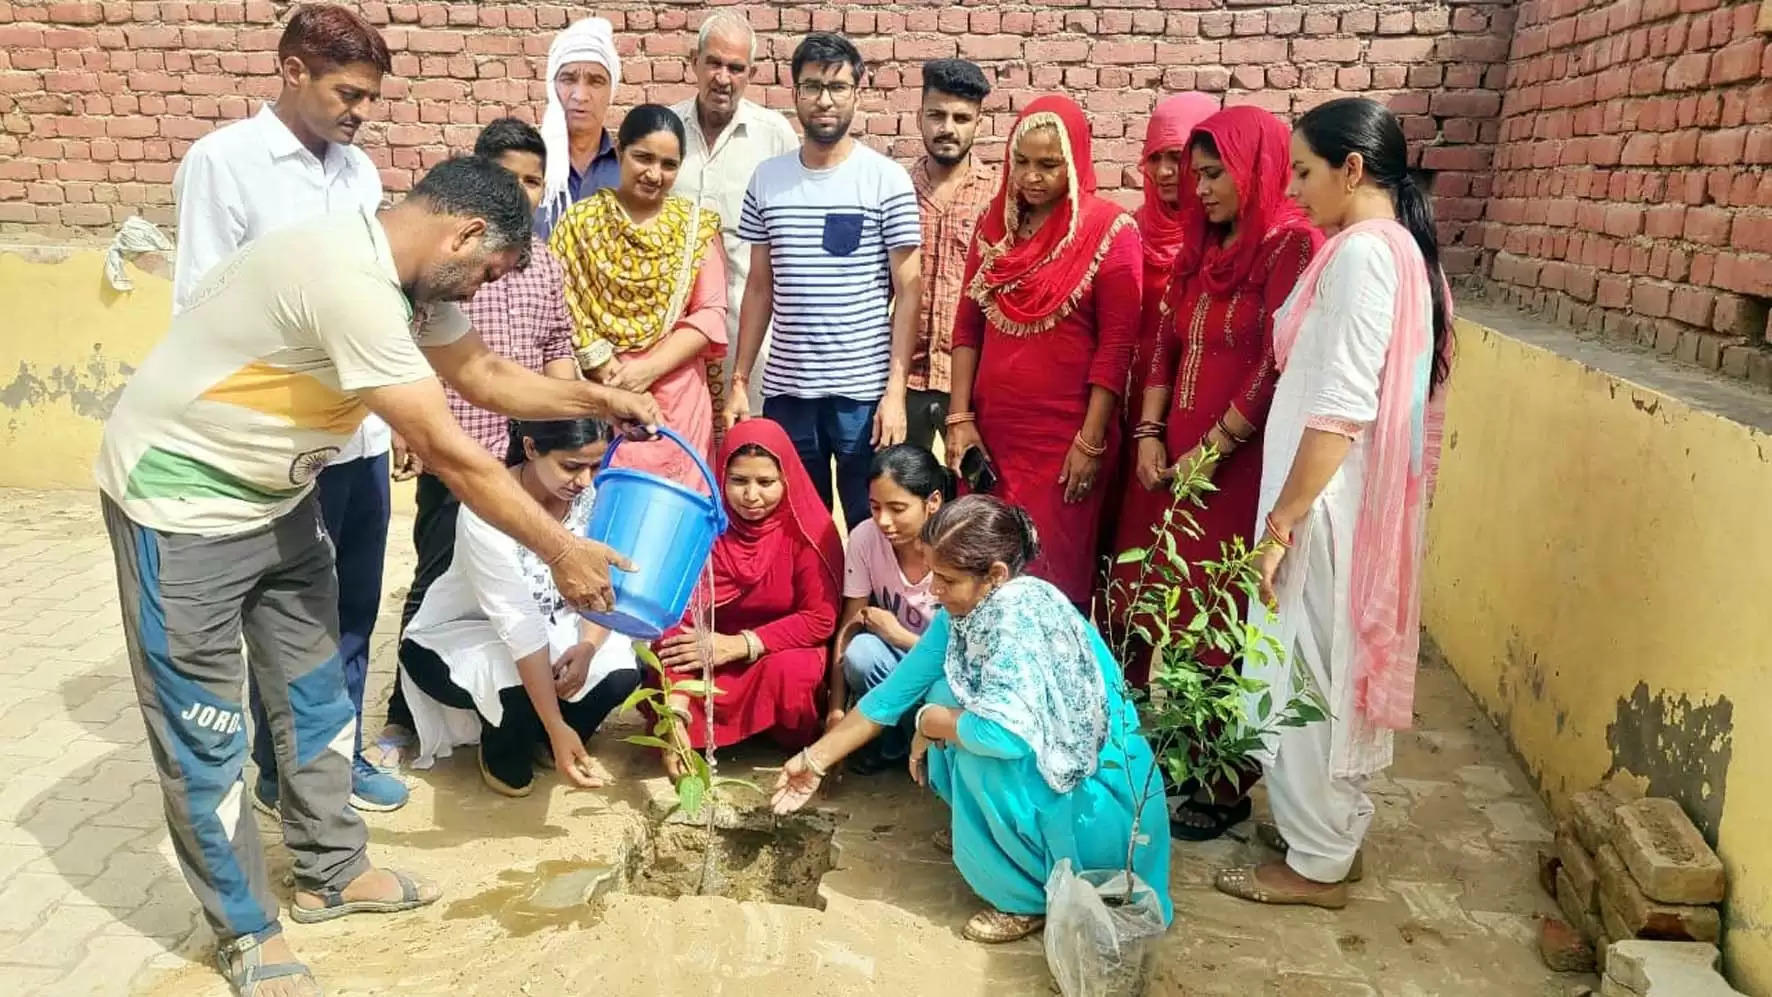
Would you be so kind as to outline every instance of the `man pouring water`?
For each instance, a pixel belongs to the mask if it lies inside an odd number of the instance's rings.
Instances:
[[[221,965],[234,984],[301,978],[295,994],[314,986],[280,935],[277,898],[269,886],[251,806],[242,805],[246,735],[239,717],[247,661],[264,700],[282,782],[282,818],[296,885],[290,916],[303,924],[355,913],[388,913],[432,904],[441,892],[404,874],[371,867],[364,822],[349,805],[355,714],[341,666],[333,560],[312,484],[369,412],[382,417],[465,506],[542,559],[567,603],[595,611],[612,605],[611,570],[633,567],[611,549],[565,531],[451,416],[439,377],[477,407],[524,419],[597,418],[656,429],[659,409],[651,396],[539,375],[487,349],[455,304],[523,263],[530,243],[530,205],[516,177],[491,160],[465,156],[436,166],[395,208],[337,214],[263,236],[211,268],[124,391],[106,425],[96,473],[116,564],[128,649],[178,858],[223,948]]]

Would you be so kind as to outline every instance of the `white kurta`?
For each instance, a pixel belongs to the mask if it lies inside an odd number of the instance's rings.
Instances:
[[[1326,722],[1277,732],[1260,757],[1266,767],[1275,816],[1292,848],[1289,861],[1303,876],[1330,882],[1344,877],[1371,817],[1372,806],[1362,790],[1365,777],[1388,766],[1392,757],[1392,733],[1349,722],[1354,710],[1355,637],[1350,602],[1354,535],[1361,507],[1368,447],[1363,429],[1378,415],[1378,393],[1399,290],[1399,265],[1423,267],[1421,256],[1397,262],[1381,236],[1362,234],[1350,237],[1323,268],[1315,296],[1277,385],[1263,436],[1263,474],[1254,535],[1260,536],[1289,474],[1307,427],[1346,433],[1353,441],[1345,460],[1294,532],[1294,548],[1282,563],[1275,585],[1277,613],[1253,602],[1249,617],[1286,651],[1287,661],[1249,662],[1244,673],[1269,683],[1276,709],[1291,699],[1295,681],[1310,681],[1326,700],[1331,716]],[[1431,325],[1431,302],[1424,296],[1421,323]]]
[[[478,712],[452,708],[431,698],[408,676],[401,680],[420,741],[413,768],[429,768],[438,757],[448,757],[455,746],[479,743],[480,716],[495,727],[503,722],[501,690],[522,685],[515,661],[545,648],[552,662],[580,641],[581,618],[561,599],[546,564],[464,505],[457,516],[455,549],[449,568],[431,585],[403,637],[433,652],[447,665],[451,680],[472,697]],[[585,684],[566,700],[576,703],[610,673],[637,667],[631,640],[619,634],[609,634],[591,660]],[[593,491],[587,488],[572,505],[563,523],[568,531],[581,536],[592,511]]]

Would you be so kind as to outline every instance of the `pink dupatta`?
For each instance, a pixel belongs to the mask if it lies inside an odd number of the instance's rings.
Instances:
[[[1431,292],[1425,268],[1401,265],[1393,327],[1379,383],[1377,419],[1365,429],[1369,446],[1361,504],[1355,527],[1350,602],[1355,639],[1354,687],[1355,720],[1368,729],[1404,730],[1410,728],[1419,645],[1420,584],[1426,503],[1437,471],[1443,414],[1443,392],[1433,396],[1418,380],[1431,377],[1432,364],[1420,361],[1432,348],[1432,329],[1415,321]],[[1294,303],[1276,321],[1273,334],[1277,366],[1283,371],[1315,295],[1322,272],[1350,236],[1366,232],[1382,237],[1398,263],[1416,258],[1419,250],[1409,232],[1395,221],[1375,220],[1352,225],[1329,240],[1299,279]]]

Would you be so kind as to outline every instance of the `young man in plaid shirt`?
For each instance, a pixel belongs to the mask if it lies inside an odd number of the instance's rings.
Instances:
[[[564,296],[564,269],[540,238],[533,240],[529,265],[485,286],[461,308],[489,348],[529,368],[557,378],[576,379],[579,375],[572,342],[570,318]],[[394,451],[395,478],[400,481],[417,475],[413,537],[417,560],[414,579],[402,610],[402,630],[412,617],[429,587],[448,567],[452,560],[459,503],[440,479],[427,473],[396,439]],[[477,138],[473,154],[499,163],[520,180],[533,206],[539,206],[545,187],[546,146],[538,130],[519,119],[506,117],[490,123]],[[508,425],[506,417],[475,408],[446,385],[449,407],[464,430],[502,462],[507,457]],[[378,743],[381,764],[387,764],[412,732],[412,720],[397,682],[389,703],[389,730],[384,731]]]

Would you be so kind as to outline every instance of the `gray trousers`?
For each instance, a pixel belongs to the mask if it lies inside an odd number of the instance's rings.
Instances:
[[[315,498],[310,494],[288,514],[260,529],[221,538],[165,533],[137,525],[108,497],[101,501],[116,564],[125,634],[138,698],[164,795],[166,816],[179,863],[214,932],[224,942],[245,934],[265,939],[279,930],[277,901],[270,887],[253,810],[247,800],[243,772],[248,748],[242,698],[248,660],[264,704],[281,780],[279,810],[299,889],[341,888],[369,869],[366,826],[349,804],[356,718],[338,650],[337,587],[332,554]]]

